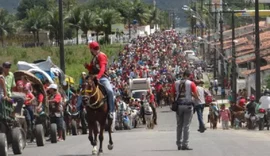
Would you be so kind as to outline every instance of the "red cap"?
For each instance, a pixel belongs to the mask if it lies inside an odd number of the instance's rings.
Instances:
[[[94,41],[90,43],[89,44],[89,48],[91,49],[95,49],[99,48],[99,46],[98,42]]]

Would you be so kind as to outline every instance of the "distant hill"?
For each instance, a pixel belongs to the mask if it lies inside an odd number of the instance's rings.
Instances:
[[[186,26],[185,14],[181,9],[183,5],[188,4],[188,2],[191,0],[156,0],[157,7],[162,8],[160,9],[166,10],[177,9],[178,11],[176,12],[178,17],[180,17],[181,21],[179,22],[181,26]],[[18,5],[20,0],[0,0],[0,8],[4,8],[11,12],[16,12],[16,9]],[[147,3],[153,3],[153,0],[143,0]],[[88,1],[86,0],[79,0],[82,1]]]
[[[11,12],[15,12],[18,5],[20,1],[21,0],[0,0],[0,8],[4,8]]]

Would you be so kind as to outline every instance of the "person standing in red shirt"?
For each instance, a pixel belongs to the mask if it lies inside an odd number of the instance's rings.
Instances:
[[[23,89],[23,90],[26,96],[25,99],[24,103],[25,107],[28,112],[30,116],[30,119],[28,119],[32,122],[34,119],[34,114],[32,106],[32,103],[35,98],[35,96],[26,88]]]
[[[157,116],[156,107],[155,98],[154,94],[150,91],[149,90],[147,94],[149,95],[147,95],[150,106],[152,108],[153,112],[153,116],[154,124],[157,125]]]
[[[58,86],[55,84],[51,84],[48,88],[48,89],[50,96],[48,101],[50,106],[50,117],[51,123],[55,123],[57,124],[58,136],[58,141],[63,141],[63,136],[62,138],[63,132],[63,121],[64,123],[63,117],[63,113],[62,98],[61,94],[56,90],[58,90]]]

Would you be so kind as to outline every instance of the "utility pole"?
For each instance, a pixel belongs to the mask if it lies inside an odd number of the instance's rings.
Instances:
[[[214,51],[214,70],[213,68],[214,72],[214,79],[216,79],[217,75],[217,44],[216,46],[217,41],[216,37],[215,35],[215,40]],[[217,30],[217,4],[215,4],[215,34],[216,36]]]
[[[220,22],[219,20],[220,26],[220,44],[221,54],[224,55],[221,57],[220,56],[221,62],[221,81],[222,79],[221,87],[222,93],[224,92],[225,88],[224,80],[225,76],[224,60],[224,57],[222,57],[225,56],[224,54],[223,47],[223,23],[222,12],[220,12]]]
[[[259,22],[259,0],[255,0],[255,29],[256,41],[255,48],[256,64],[256,88],[255,86],[256,90],[256,99],[258,103],[261,95],[261,80],[260,65],[261,67],[260,59],[261,61],[260,56],[260,39]]]
[[[236,70],[236,60],[235,45],[235,22],[234,24],[235,20],[234,13],[232,13],[232,74],[231,72],[232,76],[232,97],[233,103],[236,103],[236,97],[237,99],[236,91],[237,93],[236,88],[237,88],[236,83],[237,80],[236,73],[237,75]]]
[[[63,2],[62,0],[58,0],[59,2],[59,25],[60,23],[59,37],[60,53],[60,66],[61,70],[65,73],[65,60],[64,45],[64,29],[63,24],[64,26],[63,21]]]
[[[201,46],[201,55],[203,55],[203,61],[205,61],[205,50],[204,43],[202,43]],[[201,24],[201,38],[204,38],[204,25],[202,20],[200,26]],[[203,15],[203,0],[201,0],[201,15]]]
[[[212,42],[211,41],[211,35],[210,37],[211,33],[211,24],[210,24],[212,20],[209,20],[208,29],[208,43]],[[211,47],[209,43],[208,45],[208,49],[207,47],[208,51],[208,54],[210,53],[211,49]],[[211,12],[211,5],[208,5],[209,6],[208,10],[209,8],[209,12]],[[211,0],[209,0],[209,4],[211,3]],[[210,15],[208,16],[210,17]],[[208,18],[210,19],[212,18]],[[209,56],[211,55],[209,55],[207,55]]]

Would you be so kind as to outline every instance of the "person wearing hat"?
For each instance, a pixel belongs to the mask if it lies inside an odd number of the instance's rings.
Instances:
[[[90,64],[85,63],[84,65],[85,67],[89,72],[89,74],[93,75],[97,75],[96,78],[105,88],[107,93],[108,99],[109,110],[109,114],[108,115],[109,119],[113,119],[113,114],[115,110],[114,101],[114,95],[113,88],[107,76],[106,71],[106,67],[108,64],[108,60],[106,54],[100,51],[100,47],[98,43],[94,41],[94,42],[89,43],[89,48],[92,55],[94,56]]]
[[[6,85],[5,85],[7,93],[7,95],[9,98],[9,102],[13,102],[17,103],[17,104],[13,113],[11,114],[15,117],[16,116],[20,116],[21,112],[24,102],[24,97],[19,94],[16,94],[16,92],[12,92],[12,88],[16,87],[15,79],[13,74],[14,73],[10,72],[11,64],[10,62],[5,62],[2,64],[3,70],[3,77],[4,75]]]
[[[48,100],[50,107],[50,117],[51,123],[56,123],[57,125],[58,137],[58,141],[63,141],[63,136],[62,138],[63,132],[63,115],[62,97],[60,93],[58,92],[58,88],[57,84],[50,84],[50,85],[47,89],[49,93],[49,100]]]
[[[202,133],[206,130],[203,120],[203,114],[205,103],[205,95],[207,95],[208,94],[203,87],[204,82],[201,80],[197,82],[197,90],[199,98],[199,100],[196,100],[196,104],[194,108],[194,114],[196,111],[199,123],[199,127],[198,131]]]

